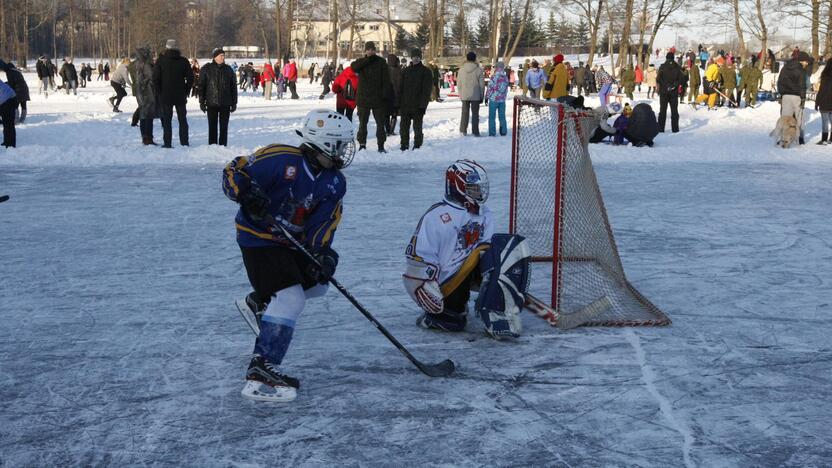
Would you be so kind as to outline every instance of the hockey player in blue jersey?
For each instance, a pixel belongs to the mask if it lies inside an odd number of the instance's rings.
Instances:
[[[495,234],[491,211],[485,204],[490,189],[485,169],[473,160],[457,160],[446,171],[444,200],[430,207],[420,220],[405,252],[407,265],[403,277],[405,289],[422,310],[416,324],[423,328],[454,332],[464,331],[467,323],[468,303],[471,290],[479,291],[475,306],[475,310],[487,333],[496,339],[515,338],[520,335],[522,328],[519,313],[522,307],[529,276],[527,244],[521,236]]]
[[[222,180],[223,190],[227,197],[241,205],[236,217],[237,238],[248,277],[254,291],[237,304],[252,329],[259,330],[242,393],[245,398],[261,401],[290,401],[295,399],[299,381],[282,373],[279,369],[291,341],[296,322],[307,299],[322,296],[338,262],[338,255],[332,247],[333,237],[342,214],[342,199],[346,190],[346,181],[340,170],[350,164],[354,153],[354,127],[344,116],[327,110],[313,110],[305,118],[302,130],[297,131],[303,141],[300,146],[274,144],[259,149],[250,155],[237,157],[224,168]],[[320,264],[320,268],[308,260],[268,223],[267,219],[277,221],[312,253]]]

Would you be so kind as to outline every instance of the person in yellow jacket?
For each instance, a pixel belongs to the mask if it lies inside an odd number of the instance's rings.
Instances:
[[[722,57],[718,57],[715,62],[711,63],[708,67],[705,74],[705,79],[703,85],[703,93],[696,98],[696,104],[700,104],[707,101],[709,110],[714,109],[719,95],[713,90],[719,86],[720,74],[720,67],[724,64],[724,60]]]
[[[554,57],[554,66],[544,87],[542,98],[549,100],[554,100],[560,97],[567,95],[567,88],[569,81],[567,69],[563,62],[564,58],[563,54],[559,54]]]

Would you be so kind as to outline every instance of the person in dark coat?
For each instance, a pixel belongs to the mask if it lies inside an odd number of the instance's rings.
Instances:
[[[16,124],[23,124],[27,115],[27,103],[30,99],[29,88],[21,72],[15,68],[14,63],[7,63],[0,60],[0,71],[6,72],[7,84],[15,91],[20,109],[19,114],[16,110],[15,121]]]
[[[60,70],[59,74],[63,82],[63,86],[66,91],[68,95],[71,89],[74,95],[77,95],[78,75],[76,68],[72,62],[72,58],[66,57]]]
[[[199,94],[200,108],[203,112],[207,112],[209,132],[209,145],[216,144],[227,146],[227,133],[230,114],[236,110],[237,102],[237,90],[235,73],[231,67],[224,63],[225,56],[222,48],[215,48],[212,53],[213,60],[201,68],[200,74],[200,90]],[[219,123],[219,136],[217,130]]]
[[[133,91],[137,101],[138,107],[136,112],[139,124],[143,145],[157,145],[153,140],[153,121],[158,115],[158,99],[156,93],[156,88],[153,81],[153,68],[151,51],[147,48],[141,48],[136,51],[137,55],[136,61],[132,65],[134,72]]]
[[[334,79],[334,65],[332,64],[325,63],[321,71],[321,79],[323,87],[322,92],[319,99],[323,99],[330,91],[330,86]]]
[[[409,140],[410,126],[412,121],[414,132],[414,150],[420,147],[423,142],[422,128],[424,115],[432,94],[433,82],[433,75],[430,69],[424,66],[421,61],[422,54],[420,49],[414,49],[410,52],[413,64],[403,70],[398,87],[399,101],[399,111],[401,115],[401,125],[400,129],[401,141],[401,150],[406,151],[409,147]]]
[[[640,147],[645,145],[652,147],[655,136],[659,133],[659,129],[655,114],[650,105],[646,103],[640,103],[634,107],[629,118],[627,129],[624,134],[626,138],[634,146]]]
[[[785,63],[778,76],[777,89],[781,97],[781,116],[785,116],[789,115],[794,116],[797,121],[800,132],[799,141],[801,145],[805,143],[803,132],[803,116],[807,87],[806,75],[809,68],[809,63],[811,59],[806,52],[800,52],[798,56]]]
[[[659,93],[660,103],[660,109],[658,121],[659,128],[659,132],[664,132],[666,123],[666,114],[668,105],[670,106],[671,116],[671,126],[673,134],[679,132],[679,121],[678,106],[680,87],[685,80],[685,73],[675,60],[675,55],[669,52],[666,56],[666,62],[659,67],[656,78],[656,85]]]
[[[400,87],[402,72],[399,59],[396,55],[390,54],[387,58],[391,83],[391,89],[387,100],[388,104],[387,112],[388,112],[385,129],[388,136],[395,135],[395,130],[397,118],[399,110],[399,103],[401,94]]]
[[[172,124],[173,110],[175,107],[179,124],[179,139],[182,146],[189,146],[189,132],[186,111],[187,96],[193,84],[194,75],[188,60],[184,58],[176,47],[176,41],[171,39],[166,42],[166,49],[160,54],[154,67],[153,78],[161,108],[161,115],[163,130],[163,148],[172,148]]]
[[[49,69],[47,64],[45,56],[40,56],[36,64],[36,70],[39,81],[40,79],[41,85],[39,88],[39,94],[44,94],[45,97],[48,97],[49,83]]]
[[[3,127],[3,140],[2,145],[7,148],[16,146],[15,111],[18,105],[16,94],[13,88],[6,83],[0,80],[0,117]]]
[[[386,135],[385,127],[387,104],[387,99],[392,85],[387,62],[376,54],[375,44],[370,40],[365,46],[365,56],[351,63],[350,67],[359,77],[359,86],[357,90],[356,102],[358,110],[359,124],[357,135],[357,140],[359,144],[359,150],[366,149],[367,127],[370,113],[372,113],[376,126],[376,135],[379,153],[386,153],[384,146]]]
[[[821,140],[816,144],[825,145],[832,142],[832,65],[828,59],[820,77],[820,87],[815,100],[815,109],[821,113],[822,129]]]

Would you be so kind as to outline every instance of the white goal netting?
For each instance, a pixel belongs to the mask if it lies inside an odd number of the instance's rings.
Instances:
[[[535,260],[551,266],[534,270],[543,273],[553,309],[568,314],[606,296],[611,305],[587,325],[606,326],[670,325],[670,319],[629,283],[625,275],[587,147],[588,138],[597,125],[590,114],[556,103],[515,96],[510,211],[510,232],[522,235],[528,239]]]

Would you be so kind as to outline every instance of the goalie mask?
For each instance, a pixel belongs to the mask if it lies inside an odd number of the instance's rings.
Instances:
[[[296,130],[297,134],[303,138],[303,142],[318,153],[315,163],[325,168],[341,169],[348,166],[352,161],[355,152],[354,139],[354,126],[346,117],[335,112],[323,109],[316,109],[309,112],[304,119],[302,130]]]
[[[483,323],[488,334],[497,339],[518,337],[522,331],[522,323],[519,315],[525,301],[525,295],[530,279],[530,252],[527,242],[522,236],[507,234],[493,234],[491,241],[491,247],[485,251],[480,261],[480,269],[483,277],[481,287],[475,305],[476,313]]]
[[[447,201],[460,205],[470,212],[478,214],[480,205],[487,200],[489,192],[489,184],[486,172],[484,168],[474,161],[465,159],[467,160],[458,160],[448,167],[446,172],[445,189],[445,197]]]

